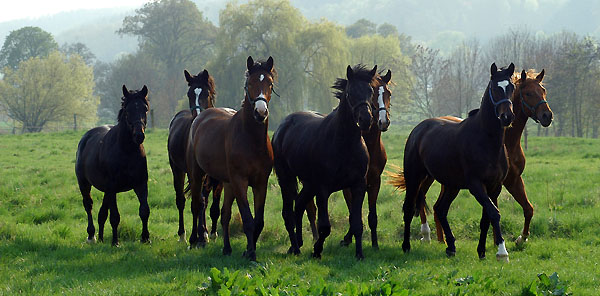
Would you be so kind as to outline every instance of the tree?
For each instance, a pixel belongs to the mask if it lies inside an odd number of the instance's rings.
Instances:
[[[353,24],[346,27],[346,33],[349,37],[354,38],[358,38],[365,35],[372,35],[376,34],[377,30],[377,25],[374,23],[366,19],[363,18],[358,20]]]
[[[60,51],[64,53],[68,57],[73,54],[77,54],[84,60],[87,65],[93,65],[96,60],[96,57],[86,45],[80,42],[70,44],[66,43],[61,46]]]
[[[185,82],[181,74],[184,68],[202,68],[213,54],[212,49],[215,39],[215,34],[217,30],[213,24],[207,20],[191,0],[159,0],[146,3],[142,8],[136,10],[136,15],[125,17],[122,27],[118,30],[118,34],[138,36],[140,44],[140,51],[163,64],[166,70],[166,77],[162,84],[155,86],[154,91],[160,90],[167,94],[162,100],[166,100],[169,117],[175,113],[178,99],[185,94]]]
[[[0,82],[0,103],[7,112],[8,116],[22,124],[24,132],[40,132],[48,122],[72,122],[74,113],[79,124],[95,124],[98,98],[92,94],[94,85],[92,69],[83,62],[82,58],[77,55],[73,55],[68,58],[56,51],[45,57],[36,57],[20,63],[15,71],[7,67],[3,78]]]
[[[436,50],[419,45],[415,48],[415,53],[412,57],[412,63],[410,68],[415,80],[412,89],[413,106],[416,112],[428,118],[437,116],[439,114],[435,107],[433,90],[440,79],[439,76],[442,65],[442,61],[439,55],[439,50]]]
[[[395,26],[387,22],[382,24],[377,27],[377,34],[378,34],[384,37],[393,36],[398,36],[399,34],[397,29],[396,26]]]
[[[0,52],[0,68],[9,67],[15,70],[19,63],[33,57],[46,57],[52,52],[58,49],[58,45],[51,34],[38,27],[34,27],[28,26],[11,32],[6,38],[3,46]]]

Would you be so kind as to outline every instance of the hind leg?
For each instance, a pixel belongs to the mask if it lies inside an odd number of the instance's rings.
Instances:
[[[98,215],[98,231],[99,229],[98,235],[98,239],[102,242],[103,242],[104,236],[104,226],[106,221],[108,217],[108,211],[110,207],[110,194],[105,192],[102,202]]]
[[[364,259],[362,244],[363,225],[362,218],[362,205],[363,203],[367,185],[366,184],[366,179],[351,188],[353,198],[352,207],[350,215],[350,222],[351,232],[353,233],[355,241],[355,257],[360,260]]]
[[[88,235],[87,242],[89,243],[93,243],[97,240],[94,235],[95,233],[95,228],[93,222],[92,212],[93,204],[93,200],[90,194],[91,190],[91,185],[86,181],[82,180],[78,180],[80,191],[82,195],[83,199],[83,205],[87,215],[88,222],[87,231]]]
[[[423,181],[426,176],[422,171],[416,170],[407,170],[405,167],[404,174],[405,181],[406,187],[406,191],[403,206],[404,235],[404,239],[403,241],[402,248],[404,252],[409,252],[411,247],[410,244],[410,225],[414,216],[417,214],[416,211],[417,204],[416,204],[419,192],[420,183]]]
[[[349,212],[351,211],[352,197],[352,196],[351,192],[349,188],[345,188],[347,189],[343,189],[343,195]],[[351,231],[349,227],[347,232],[344,237],[340,242],[341,247],[342,246],[349,246],[352,242],[352,235]]]
[[[220,212],[219,206],[220,202],[221,194],[223,190],[223,183],[219,182],[220,181],[212,180],[217,184],[213,184],[212,188],[213,196],[212,202],[210,210],[211,226],[210,236],[213,238],[217,238],[218,236],[217,229],[217,225]]]
[[[296,235],[296,239],[299,247],[303,246],[302,223],[304,213],[307,207],[312,201],[314,194],[307,184],[304,185],[297,197],[295,208],[295,214],[296,222],[295,220],[296,229],[295,231]]]
[[[142,226],[141,243],[149,243],[150,241],[149,239],[148,222],[150,211],[147,199],[148,195],[148,189],[147,184],[134,188],[134,192],[135,192],[138,198],[140,204],[138,213],[140,218],[142,222]],[[116,207],[116,198],[115,200],[115,209]],[[180,216],[181,220],[182,223],[182,216]],[[111,216],[112,218],[112,211]]]
[[[534,211],[532,204],[528,200],[524,184],[522,178],[519,176],[509,181],[509,178],[505,179],[504,185],[509,192],[514,198],[521,206],[523,210],[524,218],[524,226],[521,235],[517,238],[516,243],[519,244],[526,242],[529,235],[529,230],[530,224]]]
[[[455,242],[455,238],[450,228],[447,217],[449,208],[451,204],[456,197],[460,189],[445,187],[442,194],[439,198],[434,207],[434,210],[438,217],[444,233],[446,237],[447,246],[446,253],[449,256],[454,256],[456,252]]]
[[[317,222],[318,226],[319,236],[317,240],[314,245],[314,250],[312,256],[315,258],[321,258],[321,254],[322,252],[325,239],[329,236],[331,230],[331,226],[329,218],[328,209],[328,194],[322,190],[317,195],[316,199],[316,203],[318,208],[318,220]],[[298,216],[298,209],[296,213]]]
[[[224,200],[221,211],[221,221],[223,232],[223,240],[224,244],[223,251],[223,255],[231,255],[232,249],[230,244],[230,240],[229,227],[231,216],[232,205],[234,198],[233,193],[231,187],[229,183],[223,184],[224,190]]]
[[[434,180],[431,176],[427,176],[421,183],[418,195],[417,200],[420,200],[422,204],[417,206],[420,213],[421,223],[421,236],[422,236],[421,240],[424,242],[430,242],[431,240],[430,229],[427,220],[425,210],[425,206],[426,194]]]
[[[115,246],[119,246],[118,235],[118,226],[120,222],[120,215],[117,207],[116,194],[111,194],[109,195],[105,195],[105,199],[109,198],[108,202],[109,202],[108,206],[110,210],[110,222],[112,230],[112,245]]]
[[[171,166],[173,177],[173,184],[176,195],[175,202],[176,200],[176,205],[178,210],[179,218],[178,234],[180,242],[186,242],[186,237],[184,222],[184,212],[186,199],[184,193],[184,187],[185,173],[176,169]]]
[[[316,223],[316,206],[313,199],[310,199],[308,203],[306,209],[307,216],[311,230],[311,231],[313,238],[313,242],[317,240],[318,238],[318,231]]]
[[[281,189],[282,203],[283,203],[282,210],[282,216],[286,230],[287,230],[290,241],[290,247],[288,250],[288,254],[293,254],[297,255],[300,254],[300,250],[295,232],[295,227],[294,202],[297,198],[297,181],[293,178],[285,178],[284,171],[280,169],[276,170],[277,174],[278,181]]]

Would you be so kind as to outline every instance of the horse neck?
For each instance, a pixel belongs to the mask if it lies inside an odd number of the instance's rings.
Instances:
[[[365,132],[362,132],[362,136],[368,148],[373,147],[380,144],[381,135],[381,131],[376,123],[377,121],[373,118],[374,122],[371,126],[369,130]]]
[[[361,137],[361,131],[359,127],[355,123],[351,108],[346,100],[347,100],[346,95],[341,99],[334,119],[338,128],[336,134],[337,136],[349,141],[353,141],[357,137]]]
[[[520,145],[520,140],[528,119],[528,117],[523,110],[522,102],[521,91],[520,85],[518,85],[513,93],[513,109],[515,116],[515,118],[510,128],[507,129],[505,133],[505,143],[507,147],[512,147],[516,145]]]
[[[485,133],[493,137],[501,135],[501,140],[504,141],[504,129],[501,124],[499,120],[496,116],[495,107],[491,101],[489,94],[489,84],[487,89],[486,87],[485,93],[482,99],[480,107],[480,111],[476,115],[480,123],[480,127],[484,130]]]
[[[133,141],[133,136],[131,132],[127,127],[127,124],[121,121],[120,120],[114,128],[113,126],[113,129],[117,129],[117,145],[122,149],[128,151],[133,151],[140,148],[139,147],[142,145],[135,144]]]

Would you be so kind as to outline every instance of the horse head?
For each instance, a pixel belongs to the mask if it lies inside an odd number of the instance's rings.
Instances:
[[[495,115],[500,121],[503,126],[509,126],[514,119],[514,115],[511,100],[514,88],[511,78],[514,72],[515,65],[512,62],[509,67],[498,70],[494,62],[490,67],[491,77],[488,87],[487,94],[493,106]]]
[[[141,90],[128,90],[124,84],[122,88],[123,94],[121,107],[118,118],[119,123],[124,122],[127,128],[132,135],[132,139],[135,144],[142,144],[145,138],[145,134],[144,134],[147,122],[147,113],[149,110],[149,103],[147,97],[148,93],[148,89],[145,84]]]
[[[187,70],[184,70],[184,75],[189,87],[187,94],[189,103],[189,107],[193,117],[197,116],[199,113],[208,108],[214,107],[215,99],[215,84],[213,79],[205,68],[202,72],[195,76],[190,74]]]
[[[273,65],[273,58],[269,57],[267,61],[254,61],[250,55],[247,60],[247,65],[245,89],[245,99],[250,103],[253,110],[253,115],[256,121],[263,122],[268,118],[269,113],[268,106],[273,90],[273,84],[276,76],[276,72]]]
[[[347,81],[343,97],[340,104],[348,104],[352,113],[353,119],[354,121],[361,130],[366,131],[370,129],[373,117],[370,103],[373,95],[373,85],[375,85],[374,79],[377,72],[377,65],[371,70],[366,69],[363,65],[358,65],[353,68],[350,66],[347,67]]]
[[[387,75],[382,76],[378,75],[376,83],[373,87],[373,91],[372,104],[375,110],[379,111],[374,113],[377,117],[377,122],[379,130],[383,132],[387,130],[391,122],[389,113],[391,104],[391,92],[388,86],[391,80],[391,72],[389,69],[386,74]]]
[[[542,83],[545,71],[543,70],[537,75],[532,71],[527,72],[523,70],[520,77],[516,81],[516,88],[515,97],[517,92],[520,99],[522,112],[536,122],[539,122],[542,126],[547,127],[550,125],[553,119],[553,114],[546,100],[546,90],[543,86]]]

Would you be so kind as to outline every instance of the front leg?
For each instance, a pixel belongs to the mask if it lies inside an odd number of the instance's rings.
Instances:
[[[142,226],[141,243],[150,243],[149,236],[148,226],[148,222],[150,211],[147,199],[148,195],[148,191],[147,182],[142,185],[135,188],[134,187],[134,191],[138,198],[140,204],[139,207],[139,215],[142,222]]]
[[[243,254],[244,257],[246,257],[252,261],[256,261],[255,245],[254,238],[255,223],[250,209],[249,204],[247,197],[248,184],[248,180],[242,177],[233,177],[231,180],[231,187],[237,203],[239,212],[242,218],[243,230],[245,234],[247,239],[247,243],[246,250]]]
[[[494,204],[488,195],[487,195],[482,183],[478,181],[474,181],[469,184],[469,190],[472,195],[474,195],[477,200],[482,206],[485,213],[490,220],[491,220],[492,226],[496,231],[495,234],[495,240],[498,245],[498,252],[496,255],[497,259],[499,260],[508,262],[509,258],[508,254],[505,247],[504,240],[501,233],[500,224],[500,214],[498,208]]]
[[[316,203],[318,211],[318,219],[317,221],[319,236],[317,240],[314,245],[314,250],[312,256],[315,258],[321,258],[321,254],[323,250],[324,241],[329,235],[331,230],[331,226],[329,218],[328,207],[328,203],[329,193],[321,189],[317,195],[316,199]],[[298,212],[295,214],[298,215]],[[299,214],[302,215],[302,213]]]
[[[351,187],[352,200],[350,218],[350,227],[355,239],[355,247],[356,249],[355,254],[356,258],[360,260],[364,259],[364,256],[362,246],[363,222],[362,221],[362,205],[364,200],[364,196],[366,191],[366,180],[364,180]]]
[[[261,233],[264,227],[264,213],[266,197],[267,185],[267,179],[266,177],[263,183],[258,185],[259,186],[252,187],[253,191],[254,203],[254,216],[255,214],[254,223],[255,221],[254,230],[254,245],[253,247],[256,251],[256,244]]]

